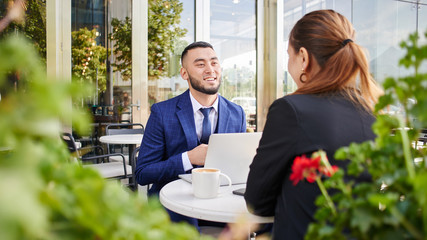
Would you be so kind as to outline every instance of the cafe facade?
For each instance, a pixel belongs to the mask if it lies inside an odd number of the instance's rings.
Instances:
[[[223,73],[220,94],[241,105],[245,110],[249,128],[262,132],[269,105],[276,99],[294,91],[296,86],[287,70],[288,57],[287,52],[289,32],[297,20],[307,13],[319,9],[334,9],[350,19],[356,30],[356,42],[365,47],[368,53],[371,73],[380,84],[388,77],[396,77],[408,74],[407,70],[397,64],[403,53],[399,45],[410,33],[427,31],[427,1],[421,0],[253,0],[185,0],[163,1],[117,0],[48,0],[44,1],[29,1],[29,4],[39,4],[45,12],[45,26],[41,25],[46,31],[46,61],[48,73],[61,79],[69,79],[76,76],[93,85],[93,90],[81,104],[91,110],[97,122],[135,122],[146,124],[152,104],[177,96],[188,88],[187,82],[179,76],[180,55],[184,47],[194,41],[207,41],[213,45],[220,59]],[[83,48],[76,38],[84,35],[91,47]],[[76,55],[76,49],[84,52],[82,56]]]

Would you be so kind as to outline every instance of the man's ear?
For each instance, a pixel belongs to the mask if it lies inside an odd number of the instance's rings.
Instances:
[[[188,80],[188,73],[186,69],[182,67],[181,66],[180,73],[181,76],[183,78],[181,79]]]
[[[308,68],[310,63],[309,56],[307,49],[303,47],[300,48],[298,53],[301,58],[302,69],[306,69]]]

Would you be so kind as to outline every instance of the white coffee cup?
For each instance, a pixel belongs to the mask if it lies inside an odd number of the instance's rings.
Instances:
[[[225,174],[221,173],[219,169],[211,168],[196,168],[192,170],[192,181],[193,193],[195,197],[200,198],[213,198],[217,197],[219,191],[220,181],[220,176],[225,177],[228,181],[230,187],[231,185],[231,179]]]

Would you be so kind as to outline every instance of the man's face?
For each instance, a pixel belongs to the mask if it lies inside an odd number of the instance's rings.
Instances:
[[[217,93],[221,83],[221,69],[219,61],[216,54],[214,50],[210,48],[196,48],[188,51],[186,56],[184,57],[182,65],[181,74],[182,78],[189,82],[190,91],[192,89],[205,94],[212,95]]]

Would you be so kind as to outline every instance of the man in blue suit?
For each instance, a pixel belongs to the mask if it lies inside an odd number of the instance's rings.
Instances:
[[[142,185],[152,184],[147,194],[157,195],[163,186],[172,181],[178,179],[178,174],[190,173],[192,168],[204,165],[207,149],[206,134],[219,133],[246,132],[245,114],[242,107],[231,102],[217,93],[221,83],[221,67],[217,56],[212,46],[205,42],[194,42],[185,48],[181,56],[182,67],[180,71],[181,77],[188,81],[189,89],[177,97],[152,105],[150,116],[147,123],[138,158],[136,169],[136,178],[138,183]],[[168,211],[172,221],[186,221],[198,227],[198,223],[196,219],[185,217],[174,212]],[[202,111],[207,111],[203,115]],[[205,125],[208,120],[209,124]]]

